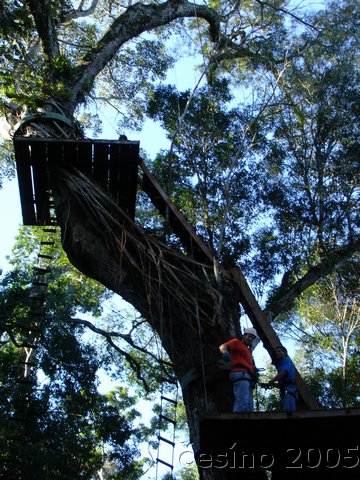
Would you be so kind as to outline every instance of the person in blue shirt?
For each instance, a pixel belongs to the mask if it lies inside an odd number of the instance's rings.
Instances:
[[[275,365],[278,373],[267,383],[262,386],[268,387],[277,386],[280,390],[280,395],[283,400],[283,410],[286,412],[296,412],[298,395],[295,380],[295,368],[293,363],[288,355],[287,350],[284,346],[281,345],[275,348],[275,354],[276,360]]]

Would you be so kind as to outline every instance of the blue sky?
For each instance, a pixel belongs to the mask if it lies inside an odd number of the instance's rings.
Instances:
[[[0,214],[2,229],[1,227],[0,250],[0,268],[5,271],[8,270],[8,264],[5,257],[10,255],[14,240],[19,228],[22,224],[22,218],[19,193],[17,178],[10,181],[5,181],[3,187],[0,191],[0,195],[1,215]]]

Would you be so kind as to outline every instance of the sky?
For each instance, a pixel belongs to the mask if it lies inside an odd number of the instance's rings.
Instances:
[[[2,189],[0,189],[0,212],[1,223],[0,246],[0,269],[5,273],[9,268],[6,256],[11,255],[11,250],[15,240],[15,237],[19,228],[22,224],[22,218],[19,193],[17,178],[10,181],[5,181]]]

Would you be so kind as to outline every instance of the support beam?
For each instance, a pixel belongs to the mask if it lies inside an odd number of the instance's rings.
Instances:
[[[214,256],[208,247],[196,233],[195,229],[191,226],[183,214],[175,207],[159,184],[149,171],[143,162],[139,165],[144,173],[142,184],[142,188],[146,192],[153,203],[164,217],[169,219],[170,226],[180,239],[188,250],[196,260],[205,262],[215,266],[216,264]],[[220,266],[221,274],[230,279],[239,287],[240,299],[241,303],[261,339],[271,358],[274,360],[274,350],[281,342],[262,309],[260,307],[243,274],[240,268],[237,267],[229,271]],[[319,408],[311,392],[296,369],[296,382],[300,397],[299,408],[304,404],[307,409],[314,410]]]
[[[242,304],[255,329],[256,329],[261,339],[271,358],[275,360],[274,353],[275,348],[281,344],[280,340],[265,314],[259,305],[244,276],[240,268],[235,268],[231,270],[231,274],[234,281],[238,286],[240,291],[241,304]],[[311,392],[305,383],[297,370],[296,371],[296,383],[300,397],[300,406],[302,402],[310,410],[315,410],[319,408]]]

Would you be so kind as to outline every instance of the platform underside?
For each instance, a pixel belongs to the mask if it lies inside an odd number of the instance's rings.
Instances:
[[[200,447],[199,460],[200,468],[213,469],[223,473],[221,478],[254,479],[268,478],[263,474],[270,471],[272,479],[316,479],[360,480],[360,409],[350,409],[348,410],[324,410],[289,413],[277,412],[263,412],[209,415],[203,416],[200,422]]]

